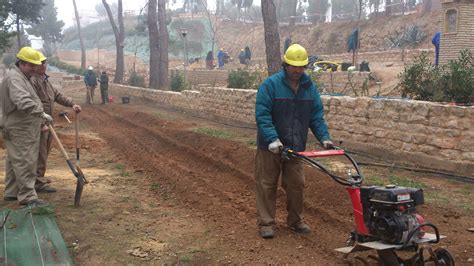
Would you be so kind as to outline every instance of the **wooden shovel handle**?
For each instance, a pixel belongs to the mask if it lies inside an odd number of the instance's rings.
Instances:
[[[79,129],[78,121],[79,117],[77,111],[75,114],[75,133],[76,157],[76,164],[79,165],[80,155],[79,137],[78,133]]]
[[[52,125],[48,125],[48,127],[51,133],[58,144],[58,145],[60,148],[61,152],[66,159],[67,160],[69,160],[69,157],[63,146],[56,133]]]

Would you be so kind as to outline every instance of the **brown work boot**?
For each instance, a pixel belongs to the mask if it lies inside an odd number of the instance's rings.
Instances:
[[[40,187],[42,188],[36,189],[37,194],[38,193],[53,193],[57,192],[57,188],[56,190],[54,187],[46,185],[47,186]]]
[[[24,205],[31,208],[42,207],[49,205],[49,203],[43,200],[39,199],[35,199],[25,202],[20,202],[20,205]]]
[[[5,196],[4,199],[4,201],[15,201],[19,199],[16,197],[11,197]]]
[[[301,221],[292,226],[290,226],[290,229],[296,233],[301,234],[310,234],[311,232],[311,230],[309,226],[305,223]]]
[[[272,226],[263,226],[259,228],[259,234],[262,238],[267,239],[272,239],[274,236],[274,231]]]

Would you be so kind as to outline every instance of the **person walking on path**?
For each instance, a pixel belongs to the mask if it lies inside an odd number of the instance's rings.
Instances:
[[[106,71],[103,71],[99,79],[100,86],[100,90],[102,102],[102,104],[107,104],[108,102],[108,87],[109,79]]]
[[[297,233],[308,234],[312,231],[303,219],[304,183],[305,185],[303,163],[295,158],[283,160],[281,156],[282,147],[287,147],[298,152],[305,151],[309,127],[318,141],[327,149],[333,146],[324,117],[323,105],[315,85],[308,75],[304,73],[305,67],[308,63],[308,56],[306,50],[298,44],[293,44],[287,50],[284,56],[283,69],[267,78],[259,87],[256,100],[257,148],[255,164],[257,215],[257,220],[260,236],[264,238],[273,238],[274,233],[277,191],[280,172],[282,177],[282,187],[286,191],[288,212],[286,222],[290,229]]]
[[[4,200],[9,201],[13,201],[18,200],[21,205],[37,206],[46,204],[46,202],[39,200],[35,190],[36,170],[37,165],[40,134],[40,127],[42,123],[52,123],[52,117],[43,111],[42,104],[33,87],[30,81],[31,76],[35,73],[37,66],[41,65],[40,56],[37,50],[30,47],[23,47],[16,56],[18,60],[15,64],[15,67],[7,74],[3,80],[0,91],[0,97],[2,105],[3,121],[2,133],[5,143],[7,152],[6,161],[5,187]]]
[[[249,66],[251,61],[252,53],[251,55],[251,51],[248,45],[247,47],[246,45],[245,50],[245,57],[246,65]]]
[[[211,51],[210,50],[207,54],[206,59],[206,67],[207,69],[212,70],[214,68],[214,64],[213,60],[214,60],[213,52]]]
[[[93,104],[94,96],[95,89],[97,85],[97,78],[92,66],[89,66],[87,73],[85,75],[84,80],[86,87],[87,90],[86,95],[86,103],[89,104]]]
[[[41,64],[37,69],[36,74],[32,76],[31,81],[36,92],[42,103],[43,111],[51,116],[53,115],[54,105],[55,102],[66,107],[71,107],[77,113],[81,112],[81,107],[73,102],[72,99],[67,97],[51,85],[48,79],[50,77],[46,74],[47,66],[47,58],[39,51]],[[40,135],[38,161],[37,163],[35,188],[37,193],[52,193],[56,192],[56,189],[48,184],[51,182],[51,178],[45,176],[47,161],[51,147],[52,141],[52,137],[46,125],[42,125],[42,129]]]
[[[240,64],[246,65],[246,58],[244,49],[241,49],[239,54],[238,56]]]

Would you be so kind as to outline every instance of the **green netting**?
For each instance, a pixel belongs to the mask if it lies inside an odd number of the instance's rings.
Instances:
[[[55,220],[54,215],[54,211],[49,207],[40,207],[36,208],[24,208],[16,210],[3,209],[0,213],[0,225],[2,224],[8,212],[10,212],[4,226],[0,232],[1,241],[0,248],[0,265],[73,265],[73,263]]]

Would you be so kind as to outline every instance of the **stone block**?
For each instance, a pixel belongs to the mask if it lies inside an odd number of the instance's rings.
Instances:
[[[413,112],[418,115],[424,117],[428,116],[430,108],[429,107],[429,102],[419,101],[415,101],[413,104]]]
[[[474,152],[462,152],[461,155],[461,159],[464,160],[472,162],[474,162]]]
[[[411,140],[413,143],[418,145],[425,144],[428,138],[426,135],[417,134],[413,134],[412,136],[411,134]]]
[[[441,150],[440,153],[441,157],[450,160],[459,160],[462,156],[460,151],[451,149]]]
[[[426,116],[413,113],[406,115],[406,118],[405,122],[412,124],[419,124],[428,125],[429,123],[429,121]]]
[[[471,108],[473,107],[452,106],[450,109],[450,113],[448,113],[452,116],[460,118],[464,117],[466,112],[466,109]]]
[[[455,139],[451,138],[440,137],[436,138],[433,138],[429,140],[427,140],[427,144],[429,144],[442,149],[453,149],[455,148],[457,143]]]

